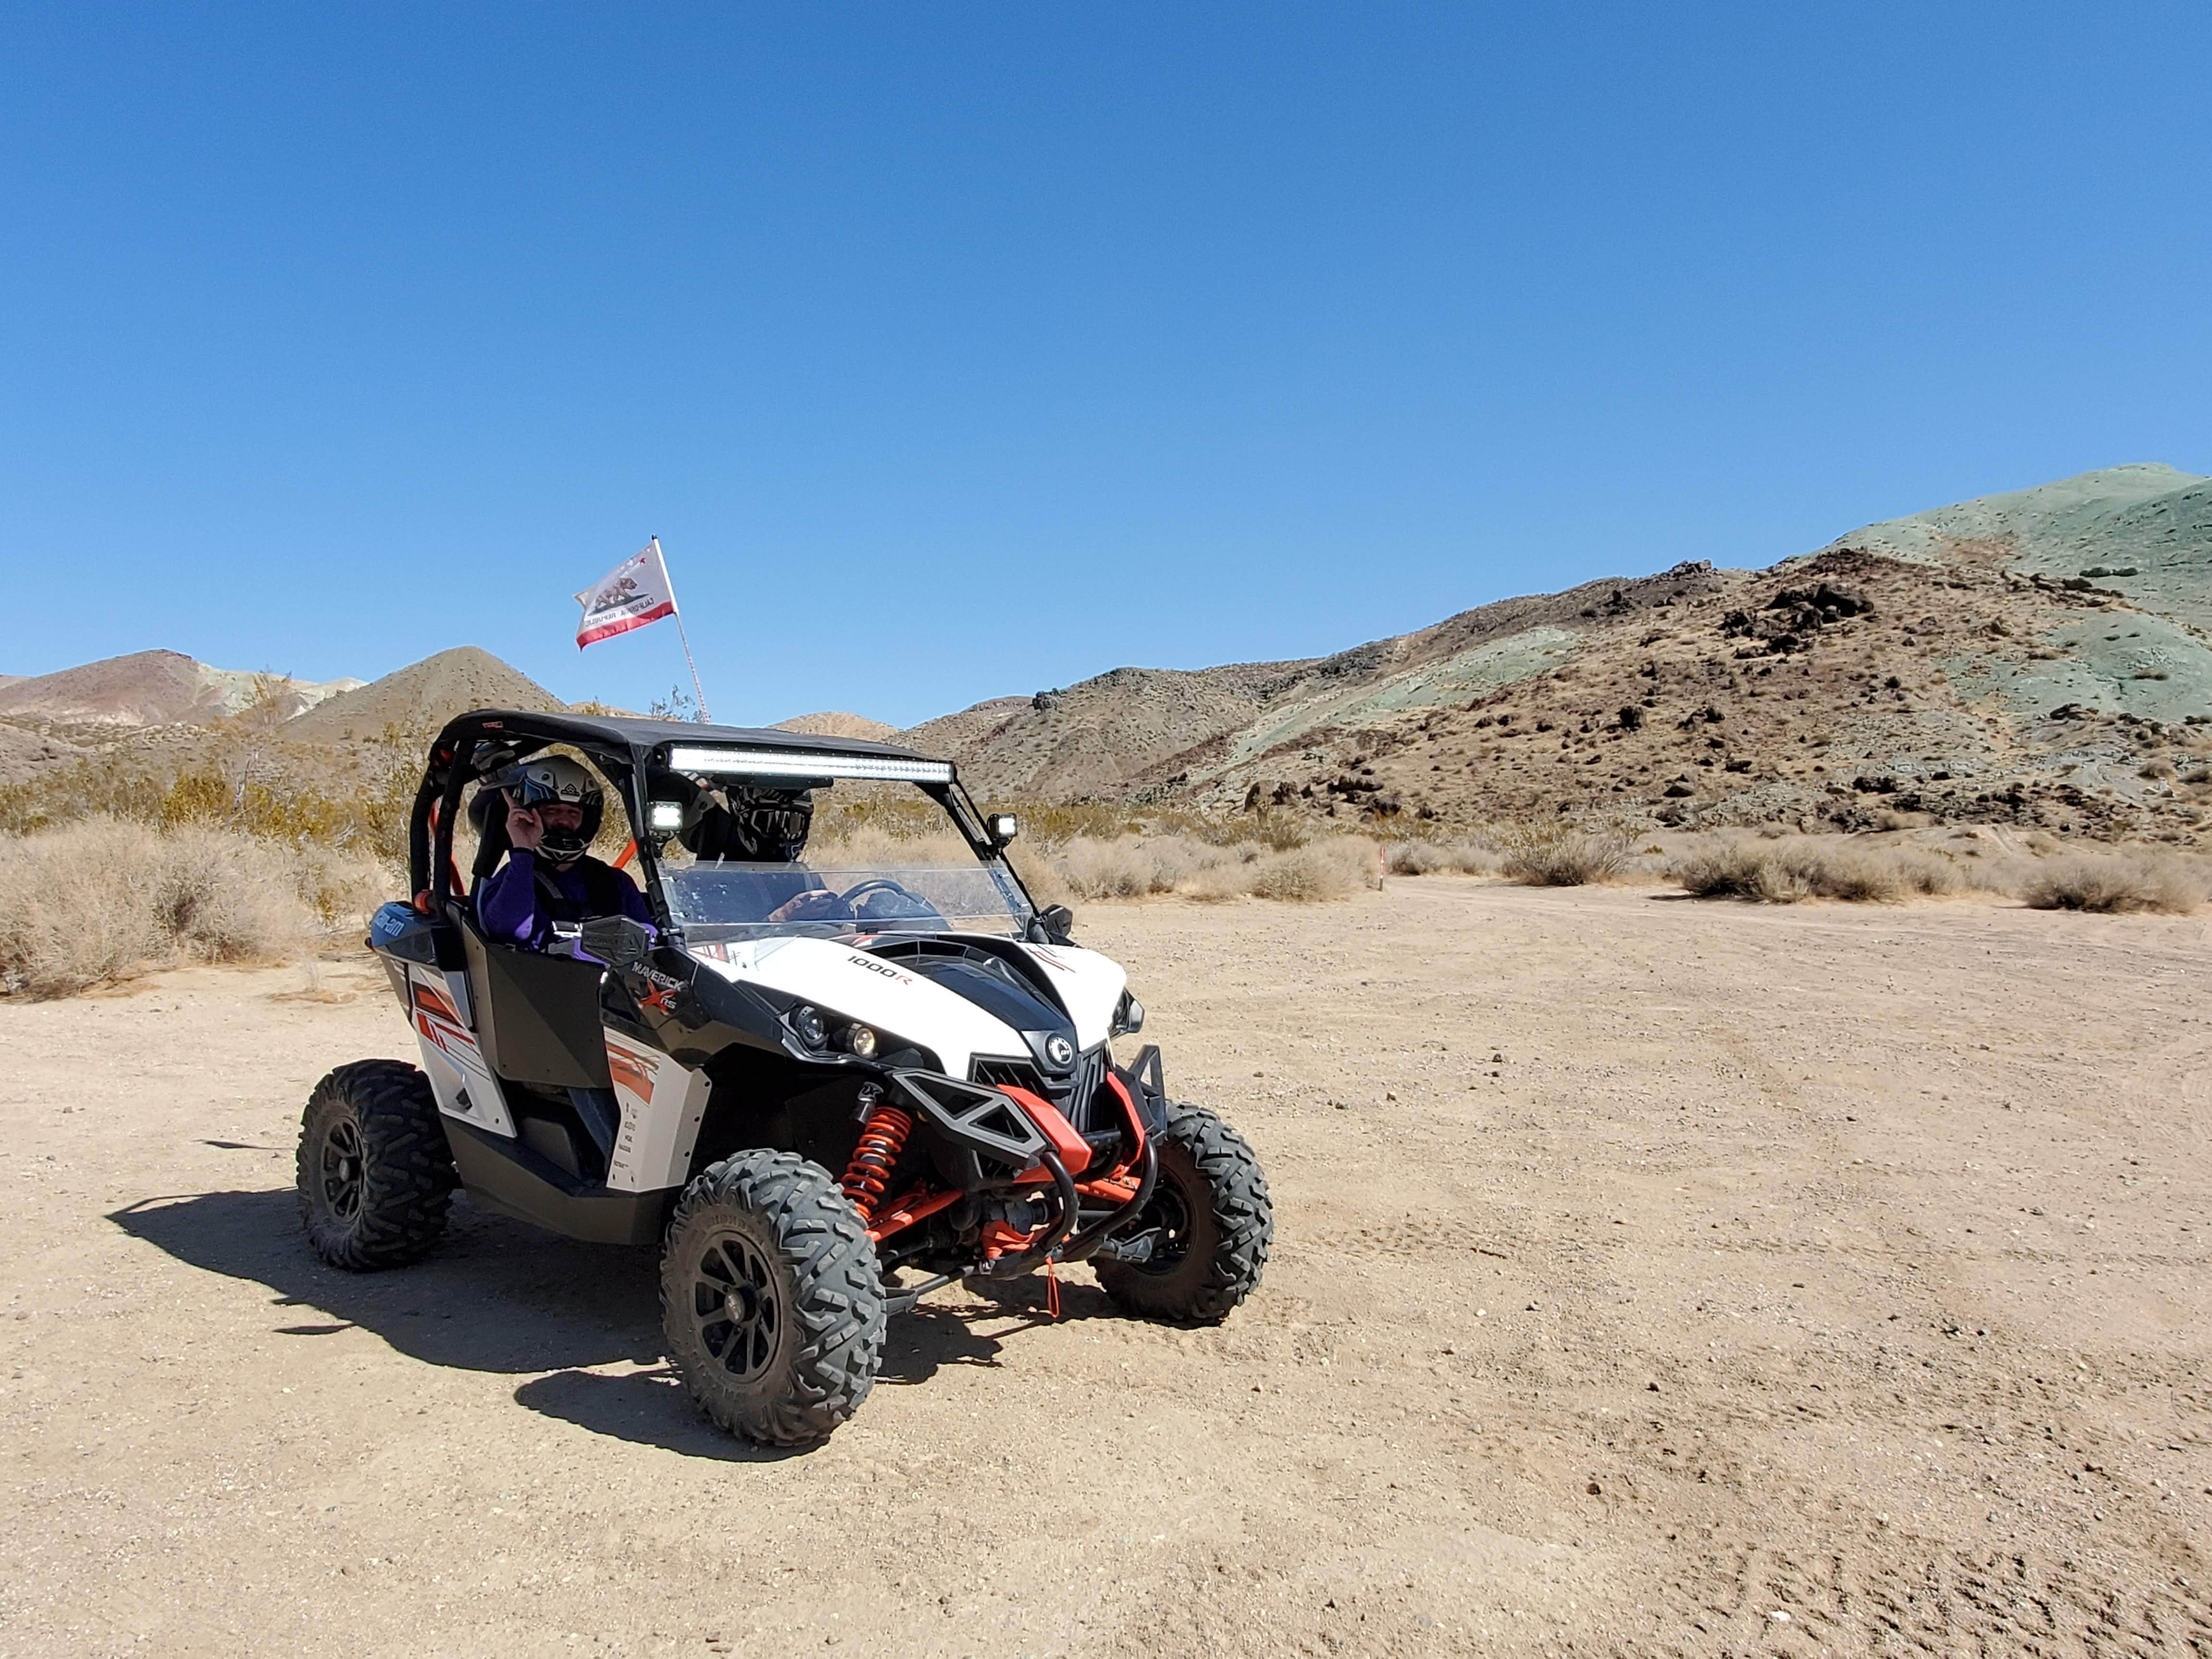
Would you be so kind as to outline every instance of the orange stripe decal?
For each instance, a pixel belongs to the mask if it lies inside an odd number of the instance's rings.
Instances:
[[[608,1044],[606,1049],[612,1079],[641,1098],[650,1098],[658,1065],[638,1054]]]

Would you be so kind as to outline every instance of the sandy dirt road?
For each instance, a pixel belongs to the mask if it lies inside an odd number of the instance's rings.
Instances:
[[[380,978],[325,965],[323,1002],[299,998],[302,971],[176,974],[136,993],[0,1012],[0,1654],[1185,1653],[2202,1654],[2212,1649],[2212,1377],[2206,922],[2052,916],[1982,903],[1765,911],[1617,890],[1546,892],[1435,879],[1316,909],[1169,903],[1091,911],[1083,937],[1129,963],[1178,1094],[1215,1103],[1260,1149],[1277,1200],[1278,1243],[1261,1291],[1221,1329],[1185,1332],[1129,1323],[1079,1273],[1054,1324],[1033,1282],[988,1299],[954,1290],[893,1328],[882,1382],[855,1422],[809,1455],[770,1455],[725,1440],[696,1417],[662,1367],[650,1259],[550,1239],[459,1204],[448,1242],[420,1267],[362,1279],[322,1268],[299,1237],[289,1182],[299,1104],[331,1063],[410,1049]]]

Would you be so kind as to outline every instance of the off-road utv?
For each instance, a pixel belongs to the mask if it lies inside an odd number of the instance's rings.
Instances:
[[[334,1266],[361,1270],[404,1264],[432,1248],[457,1184],[477,1203],[575,1239],[661,1249],[661,1307],[668,1355],[703,1409],[734,1433],[785,1445],[822,1438],[858,1408],[875,1378],[888,1318],[945,1284],[1088,1260],[1108,1295],[1130,1313],[1176,1322],[1222,1320],[1257,1284],[1273,1231],[1266,1185],[1249,1147],[1212,1111],[1168,1099],[1155,1046],[1117,1065],[1110,1040],[1140,1030],[1145,1016],[1115,963],[1071,944],[1065,908],[1036,909],[1004,854],[1017,823],[981,815],[949,763],[878,744],[666,721],[483,710],[454,720],[436,739],[411,813],[411,902],[384,906],[369,938],[414,1028],[422,1066],[376,1060],[339,1066],[317,1085],[305,1110],[297,1182],[309,1240]],[[554,747],[598,771],[609,811],[620,802],[650,925],[607,902],[531,950],[491,937],[476,901],[507,851],[507,784]],[[875,844],[922,849],[887,860],[744,857],[744,816],[764,799],[805,819],[834,794],[902,832]]]

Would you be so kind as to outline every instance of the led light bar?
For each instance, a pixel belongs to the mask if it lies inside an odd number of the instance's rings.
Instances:
[[[953,765],[941,761],[812,753],[797,750],[695,747],[677,747],[671,750],[667,763],[672,770],[700,774],[949,783],[953,778]]]

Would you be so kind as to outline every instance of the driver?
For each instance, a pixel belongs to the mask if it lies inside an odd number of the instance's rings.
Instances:
[[[580,922],[590,918],[620,914],[651,927],[652,917],[644,895],[629,878],[587,852],[603,819],[604,799],[599,782],[586,767],[556,755],[526,763],[514,769],[504,787],[509,855],[502,867],[478,886],[476,899],[478,920],[487,937],[497,942],[543,951],[552,939],[555,922]]]
[[[734,902],[741,890],[736,884],[750,884],[742,898],[743,913],[764,923],[849,923],[865,927],[896,919],[944,920],[939,912],[921,897],[883,878],[860,881],[841,894],[801,861],[808,843],[814,812],[811,790],[732,784],[717,793],[687,777],[677,786],[692,791],[679,841],[702,861],[721,865],[722,891]]]
[[[840,897],[800,862],[811,832],[813,810],[811,791],[730,785],[719,799],[702,789],[694,805],[695,819],[680,839],[700,860],[788,867],[744,871],[757,888],[750,909],[768,922],[849,920],[853,913]]]

